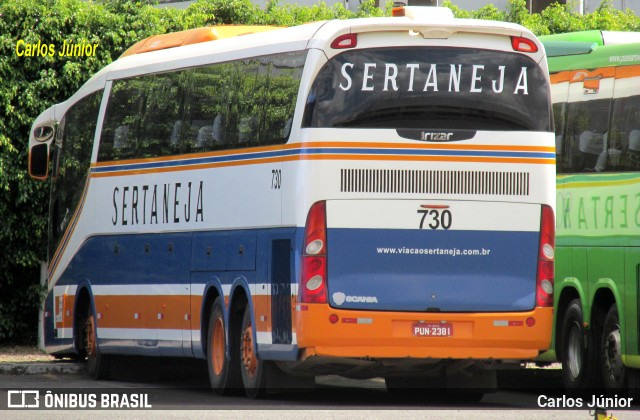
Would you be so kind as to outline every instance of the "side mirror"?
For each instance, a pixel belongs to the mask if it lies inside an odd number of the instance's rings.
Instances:
[[[53,140],[55,131],[54,125],[45,124],[35,128],[30,139],[29,162],[28,166],[29,170],[29,175],[33,178],[40,180],[46,180],[48,175],[49,157],[49,146]]]
[[[47,143],[40,143],[42,144],[37,144],[32,147],[29,152],[29,175],[33,178],[41,180],[46,180],[48,173],[49,147]]]

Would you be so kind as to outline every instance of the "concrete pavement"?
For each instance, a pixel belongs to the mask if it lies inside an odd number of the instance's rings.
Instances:
[[[0,363],[0,375],[28,375],[51,374],[71,374],[84,373],[86,370],[84,364],[67,360],[54,360],[56,361],[44,362],[4,362]]]

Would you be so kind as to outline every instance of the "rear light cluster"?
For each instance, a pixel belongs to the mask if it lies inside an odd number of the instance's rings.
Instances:
[[[357,33],[351,33],[345,34],[340,36],[333,40],[330,46],[334,49],[342,49],[355,48],[357,45]]]
[[[551,207],[543,205],[542,210],[540,236],[536,291],[536,306],[541,307],[552,307],[554,298],[553,294],[554,288],[554,265],[555,243],[555,219],[553,211]]]
[[[298,292],[298,301],[302,303],[327,303],[327,252],[326,229],[326,201],[320,201],[313,204],[308,214],[305,229],[301,268],[301,277]]]
[[[534,53],[538,51],[538,47],[535,42],[529,39],[524,37],[520,37],[512,36],[511,41],[512,47],[514,51],[530,53]]]

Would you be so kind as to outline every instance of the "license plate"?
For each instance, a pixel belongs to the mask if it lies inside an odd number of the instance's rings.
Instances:
[[[413,336],[422,337],[449,337],[453,335],[453,324],[449,323],[413,323],[412,330]]]

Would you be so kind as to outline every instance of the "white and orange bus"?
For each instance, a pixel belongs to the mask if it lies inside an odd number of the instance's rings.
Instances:
[[[545,50],[531,32],[516,24],[454,19],[449,9],[407,7],[404,16],[318,22],[291,28],[221,26],[153,37],[139,43],[94,76],[69,99],[46,110],[35,120],[30,139],[30,174],[39,179],[51,178],[48,292],[45,303],[45,347],[52,355],[86,357],[92,376],[105,377],[112,354],[207,358],[212,388],[221,393],[243,386],[250,397],[260,396],[275,378],[313,377],[325,373],[359,378],[384,377],[390,390],[409,386],[492,387],[498,362],[530,360],[549,347],[552,327],[555,183],[554,136]]]

